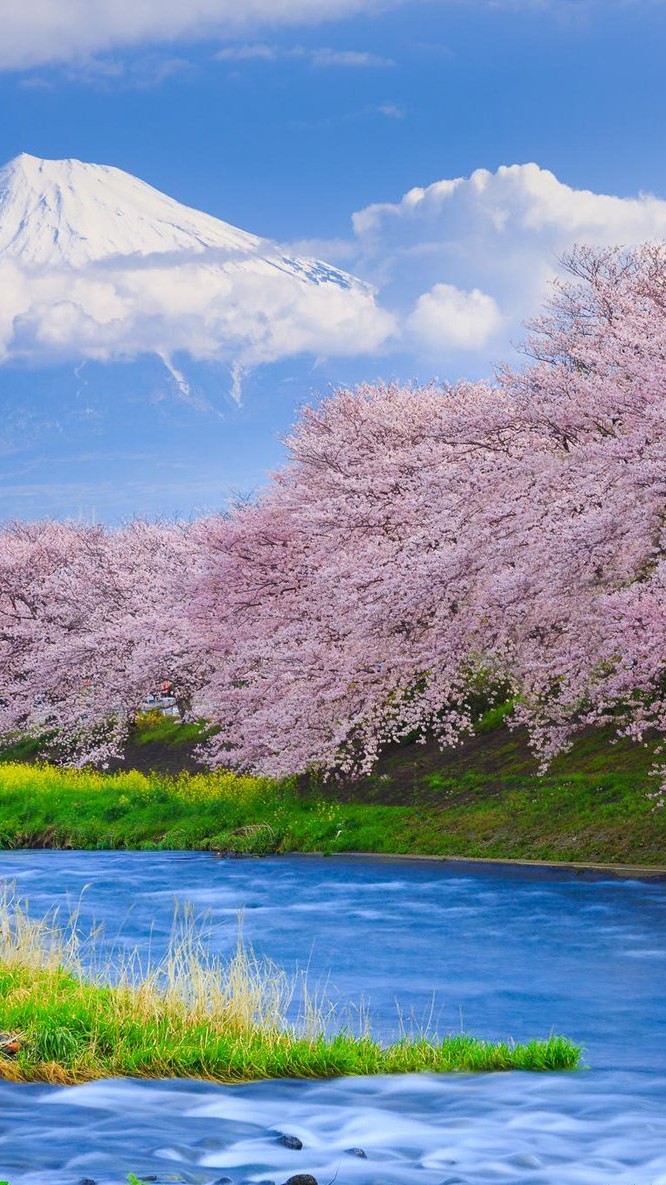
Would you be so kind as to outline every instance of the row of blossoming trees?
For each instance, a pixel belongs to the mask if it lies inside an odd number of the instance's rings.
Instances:
[[[508,689],[544,760],[588,724],[609,721],[632,736],[666,728],[666,247],[648,246],[632,252],[577,250],[568,262],[570,274],[532,329],[527,366],[502,370],[493,383],[420,388],[378,385],[343,391],[304,411],[287,444],[289,461],[257,503],[188,524],[133,523],[120,530],[52,522],[8,525],[0,537],[0,734],[52,734],[59,754],[70,761],[102,760],[120,749],[136,708],[159,680],[172,680],[183,711],[207,719],[220,728],[207,750],[209,761],[277,774],[313,767],[351,772],[369,768],[383,744],[415,733],[453,743],[472,727],[471,706],[479,687]]]

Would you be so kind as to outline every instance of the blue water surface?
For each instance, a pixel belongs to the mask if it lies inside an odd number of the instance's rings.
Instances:
[[[584,1045],[588,1070],[573,1074],[428,1075],[342,1080],[329,1083],[271,1082],[231,1088],[198,1083],[103,1082],[65,1090],[0,1084],[0,1172],[15,1185],[73,1185],[85,1176],[105,1185],[124,1180],[129,1170],[204,1185],[226,1174],[236,1183],[271,1179],[279,1185],[295,1172],[312,1172],[322,1185],[331,1181],[376,1185],[422,1181],[424,1185],[519,1185],[666,1185],[666,882],[563,870],[353,857],[221,860],[204,853],[110,853],[18,852],[0,854],[0,877],[28,900],[37,916],[55,905],[78,910],[81,928],[103,923],[107,941],[159,955],[169,941],[175,900],[207,918],[208,946],[228,955],[236,945],[240,909],[247,941],[289,971],[306,971],[310,987],[324,989],[352,1028],[368,1011],[374,1032],[387,1040],[415,1027],[519,1040],[563,1032]],[[286,1130],[304,1140],[301,1153],[275,1145],[276,1134]],[[361,1145],[368,1159],[350,1156],[345,1149]]]

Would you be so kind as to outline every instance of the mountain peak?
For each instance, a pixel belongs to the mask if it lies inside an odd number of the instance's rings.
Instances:
[[[186,253],[199,254],[211,249],[229,256],[255,254],[263,241],[220,220],[179,203],[144,182],[113,166],[84,163],[75,159],[45,160],[23,152],[0,170],[0,254],[21,259],[25,263],[44,266],[61,265],[78,266],[116,256],[146,256],[154,254]]]

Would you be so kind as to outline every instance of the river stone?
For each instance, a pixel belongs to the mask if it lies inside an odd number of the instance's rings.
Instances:
[[[511,1158],[512,1163],[522,1168],[530,1168],[537,1169],[542,1167],[542,1162],[535,1156],[531,1154],[517,1154]]]
[[[94,1179],[85,1177],[87,1178],[81,1178],[78,1185],[96,1185],[96,1181]]]
[[[345,1150],[346,1154],[359,1158],[363,1159],[367,1159],[367,1155],[365,1151],[361,1148],[356,1147],[352,1147]]]
[[[297,1137],[285,1134],[283,1134],[278,1137],[276,1142],[289,1149],[294,1150],[300,1150],[304,1147],[302,1141]]]
[[[309,1174],[296,1174],[288,1179],[285,1185],[318,1185],[317,1179]]]

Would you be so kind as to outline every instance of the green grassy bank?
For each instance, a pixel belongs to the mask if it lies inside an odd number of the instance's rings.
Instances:
[[[107,955],[113,974],[113,987],[105,970],[84,972],[83,966],[95,968],[99,951],[99,936],[86,939],[84,959],[75,920],[63,931],[55,914],[39,921],[30,917],[24,904],[7,897],[0,904],[0,1077],[14,1081],[74,1084],[101,1077],[194,1078],[225,1082],[287,1077],[308,1078],[429,1071],[570,1070],[579,1066],[580,1049],[563,1036],[519,1044],[487,1042],[462,1033],[440,1038],[407,1038],[383,1047],[366,1032],[354,1037],[346,1030],[329,1037],[330,1019],[305,996],[300,1019],[290,1024],[285,1017],[296,987],[276,965],[259,959],[239,941],[235,955],[226,962],[207,954],[195,924],[187,916],[175,930],[165,958],[139,974],[136,952]]]
[[[132,741],[127,762],[169,772],[81,772],[28,763],[26,752],[7,752],[0,766],[0,847],[133,848],[198,849],[245,853],[345,851],[666,866],[666,810],[654,810],[648,795],[656,783],[648,774],[654,759],[653,749],[622,740],[613,745],[605,732],[587,733],[540,778],[523,734],[505,729],[500,712],[487,715],[477,735],[454,750],[441,752],[435,745],[405,745],[385,752],[373,776],[356,783],[313,785],[301,780],[278,782],[223,773],[194,773],[192,725],[182,729],[175,721],[145,722]]]

